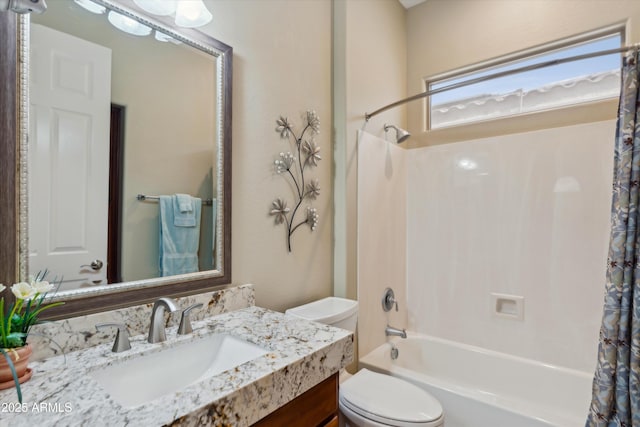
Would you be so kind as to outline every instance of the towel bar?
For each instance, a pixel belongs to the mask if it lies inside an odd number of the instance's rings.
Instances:
[[[150,200],[151,201],[158,201],[160,196],[153,196],[141,194],[138,194],[136,198],[140,201],[146,201]],[[203,205],[211,206],[213,204],[213,200],[211,199],[203,199],[202,202]]]

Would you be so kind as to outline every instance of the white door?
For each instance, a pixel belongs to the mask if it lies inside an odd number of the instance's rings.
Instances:
[[[111,75],[111,50],[64,33],[34,23],[31,27],[31,57],[29,163],[29,274],[48,269],[52,275],[65,276],[61,290],[106,283],[110,109]],[[101,268],[91,268],[91,263],[96,260],[103,264]]]

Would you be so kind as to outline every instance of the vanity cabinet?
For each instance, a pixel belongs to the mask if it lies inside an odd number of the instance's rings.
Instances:
[[[338,427],[338,374],[336,373],[330,377],[254,424],[253,427],[280,427],[284,426],[291,427]]]
[[[335,415],[332,419],[327,422],[324,427],[338,427],[339,425],[339,420],[338,415]]]

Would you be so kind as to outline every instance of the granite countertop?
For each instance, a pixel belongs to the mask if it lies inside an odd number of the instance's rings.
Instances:
[[[131,350],[121,353],[112,353],[110,343],[29,364],[34,373],[32,379],[22,385],[23,405],[18,404],[15,389],[0,391],[0,419],[3,425],[19,426],[96,425],[248,426],[295,398],[348,364],[353,359],[353,335],[348,331],[304,320],[257,307],[251,307],[193,322],[194,333],[186,336],[177,336],[175,327],[167,329],[167,341],[159,344],[148,344],[145,336],[131,337]],[[193,384],[176,393],[170,394],[133,408],[125,408],[111,398],[89,373],[94,370],[146,353],[150,353],[185,342],[199,339],[212,333],[227,333],[263,347],[269,353],[235,368]],[[176,359],[176,370],[180,366]]]

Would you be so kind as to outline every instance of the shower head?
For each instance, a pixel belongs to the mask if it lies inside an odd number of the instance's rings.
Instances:
[[[409,132],[394,125],[389,125],[385,124],[384,127],[384,131],[387,132],[390,128],[395,129],[396,133],[396,142],[399,144],[403,142],[408,139],[411,135]]]

